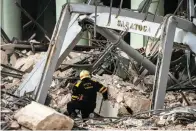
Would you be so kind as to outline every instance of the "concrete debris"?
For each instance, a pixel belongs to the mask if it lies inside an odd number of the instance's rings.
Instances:
[[[17,54],[15,53],[13,53],[10,58],[10,63],[12,67],[14,67],[18,58]]]
[[[150,99],[147,99],[146,96],[140,93],[133,84],[126,82],[125,82],[120,78],[117,76],[112,76],[104,74],[103,76],[94,76],[94,79],[101,82],[102,83],[107,87],[108,87],[109,94],[111,98],[117,105],[119,104],[123,104],[125,108],[127,105],[133,112],[134,113],[145,111],[150,109],[150,105],[151,103]],[[112,117],[117,116],[115,115],[119,113],[113,113],[116,114]]]
[[[157,124],[159,126],[165,126],[167,121],[166,119],[162,119],[158,121]]]
[[[30,51],[25,54],[28,56],[33,55],[35,54],[31,51]]]
[[[149,75],[145,77],[144,80],[144,84],[149,85],[153,85],[154,83],[154,76],[153,75]]]
[[[151,101],[150,100],[145,98],[140,98],[139,96],[136,98],[132,98],[126,97],[125,102],[126,105],[130,108],[131,108],[131,110],[135,113],[146,111],[150,109]]]
[[[35,130],[69,130],[73,128],[74,121],[70,118],[57,112],[53,109],[35,102],[32,102],[32,103],[19,110],[15,115],[14,117],[18,122],[21,125],[30,129]]]
[[[182,50],[178,50],[173,52],[170,70],[173,75],[187,88],[182,91],[191,105],[187,107],[184,99],[179,91],[179,85],[172,85],[166,95],[165,100],[165,109],[159,114],[153,114],[149,115],[148,111],[150,110],[152,100],[152,93],[155,76],[149,74],[148,70],[144,69],[141,63],[137,63],[134,59],[128,57],[123,51],[118,49],[112,50],[104,61],[106,61],[92,71],[92,79],[101,82],[108,90],[109,99],[102,102],[102,95],[98,93],[97,98],[95,111],[95,119],[90,119],[85,122],[81,120],[75,121],[60,113],[65,113],[67,110],[67,104],[71,99],[71,91],[75,83],[79,78],[79,70],[86,69],[90,70],[92,66],[99,58],[104,51],[103,45],[109,45],[105,43],[96,49],[88,47],[88,51],[81,51],[73,50],[63,62],[56,70],[53,75],[53,80],[49,90],[45,106],[32,101],[35,90],[28,92],[27,91],[23,97],[18,97],[13,95],[16,90],[23,81],[24,83],[24,78],[28,78],[28,74],[34,69],[35,65],[41,58],[45,56],[47,52],[40,52],[33,49],[28,45],[30,48],[15,49],[3,51],[5,50],[0,50],[1,58],[1,64],[8,65],[20,71],[16,75],[21,76],[20,78],[16,78],[12,75],[1,76],[1,87],[2,91],[1,108],[1,129],[26,130],[52,130],[75,129],[74,124],[77,124],[77,128],[98,129],[141,129],[145,130],[172,129],[187,129],[192,130],[196,129],[196,100],[195,89],[187,89],[190,87],[193,88],[196,81],[190,82],[190,77],[182,72],[187,67],[182,64],[187,62]],[[147,50],[151,62],[156,63],[157,56],[155,55],[158,51],[158,44],[155,46],[151,43]],[[194,57],[192,54],[190,62],[192,62],[190,67],[191,80],[196,80]],[[194,41],[183,42],[189,45],[192,50],[195,49]],[[1,66],[1,71],[7,70]],[[119,62],[119,58],[122,58],[121,62]],[[39,45],[40,42],[35,42]],[[114,54],[118,56],[118,57],[112,55]],[[180,78],[182,74],[183,79]],[[15,73],[13,70],[11,73]]]
[[[28,72],[28,73],[31,72],[35,64],[43,57],[45,53],[37,53],[34,55],[29,55],[29,56],[25,58],[26,57],[20,58],[16,61],[16,63],[14,67],[17,69],[20,69],[21,71]]]
[[[16,130],[20,128],[20,126],[17,121],[13,121],[10,126],[10,128]]]
[[[5,51],[1,50],[0,49],[1,58],[1,62],[0,63],[3,64],[7,65],[8,63],[8,57]]]
[[[70,93],[62,97],[58,103],[59,106],[62,107],[66,106],[69,101],[71,101],[71,94]]]
[[[125,121],[123,121],[123,124],[128,127],[138,127],[147,126],[147,123],[145,122],[148,122],[142,119],[136,119],[132,118],[130,119],[129,119]]]

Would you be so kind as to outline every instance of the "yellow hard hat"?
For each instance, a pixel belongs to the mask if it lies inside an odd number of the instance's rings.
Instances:
[[[80,73],[80,78],[81,80],[85,78],[90,78],[90,72],[86,70],[82,70]]]

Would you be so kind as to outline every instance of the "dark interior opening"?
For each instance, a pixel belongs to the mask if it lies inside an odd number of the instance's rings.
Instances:
[[[52,35],[53,30],[56,22],[56,7],[55,0],[21,0],[21,5],[36,21],[48,32],[48,36],[51,37]],[[42,31],[33,23],[32,23],[25,28],[23,29],[22,27],[23,33],[22,31],[23,40],[26,40],[30,38],[33,33],[36,33],[36,35],[35,39],[39,41],[46,41],[46,40]],[[25,16],[26,15],[22,13],[21,18],[22,22],[22,26],[23,26],[29,22],[30,20],[29,18]]]

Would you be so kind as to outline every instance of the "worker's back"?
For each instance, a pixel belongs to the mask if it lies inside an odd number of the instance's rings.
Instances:
[[[82,95],[83,95],[82,100],[87,101],[96,102],[97,93],[102,86],[103,85],[98,82],[91,80],[93,79],[87,78],[85,78],[83,79],[78,83],[80,83],[78,87],[77,86],[78,90],[78,93]]]
[[[104,87],[102,84],[91,79],[90,76],[89,72],[85,70],[82,70],[80,74],[80,81],[78,81],[75,85],[72,90],[72,98],[70,102],[67,105],[68,114],[72,116],[72,117],[77,115],[76,114],[75,109],[81,110],[82,116],[82,118],[86,118],[90,116],[88,115],[93,112],[96,106],[96,102],[97,92],[98,92],[102,93],[103,97],[103,100],[107,100],[108,98],[108,96],[107,87]]]

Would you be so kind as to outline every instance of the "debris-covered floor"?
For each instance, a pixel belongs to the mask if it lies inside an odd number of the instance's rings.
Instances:
[[[153,87],[153,83],[154,75],[147,75],[141,78],[134,69],[129,66],[129,74],[135,74],[128,77],[131,79],[122,79],[116,75],[105,72],[101,75],[95,74],[92,78],[102,83],[109,88],[109,100],[102,105],[102,109],[100,113],[101,116],[96,115],[96,117],[85,121],[85,122],[79,118],[75,120],[75,125],[73,129],[154,129],[152,130],[161,129],[195,129],[196,125],[196,99],[195,90],[184,90],[182,91],[188,102],[187,103],[180,92],[173,89],[167,93],[165,100],[165,109],[160,111],[162,114],[155,114],[149,111],[151,103],[151,95]],[[2,129],[24,129],[28,128],[19,124],[14,116],[17,111],[26,105],[30,104],[32,100],[29,98],[31,94],[27,94],[23,97],[18,97],[14,95],[15,90],[18,88],[21,82],[33,68],[36,62],[41,58],[44,53],[39,52],[34,54],[30,51],[22,50],[21,52],[26,56],[21,56],[15,53],[12,54],[9,61],[4,57],[3,64],[9,65],[16,70],[6,68],[2,66],[2,71],[9,72],[13,74],[2,74],[1,79],[1,117],[1,125]],[[84,52],[84,54],[73,52],[69,55],[73,58],[66,61],[70,64],[63,63],[61,68],[54,73],[53,80],[46,102],[46,105],[61,113],[66,112],[66,105],[71,99],[71,90],[74,84],[78,79],[77,74],[80,69],[72,66],[75,64],[84,64],[86,59],[90,56]],[[95,109],[95,113],[99,113],[99,109],[101,96],[98,93],[97,104],[97,108]],[[138,84],[134,84],[137,80],[141,80]],[[5,52],[1,51],[5,55],[1,55],[8,57]],[[95,52],[91,50],[90,52]]]

